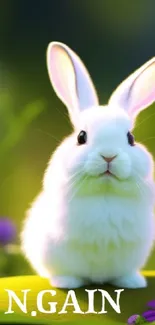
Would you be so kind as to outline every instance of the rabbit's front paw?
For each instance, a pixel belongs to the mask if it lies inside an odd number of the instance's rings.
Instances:
[[[82,279],[70,276],[54,276],[50,278],[50,283],[53,287],[60,288],[69,289],[73,289],[81,287],[85,284],[83,280]]]
[[[138,272],[134,272],[136,273],[132,273],[125,276],[119,277],[114,280],[110,282],[111,284],[117,287],[133,289],[140,288],[145,288],[147,285],[146,279]]]

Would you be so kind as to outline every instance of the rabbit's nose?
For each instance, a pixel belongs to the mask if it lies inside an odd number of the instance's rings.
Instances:
[[[109,163],[116,158],[117,155],[110,157],[106,157],[102,155],[100,156],[108,163]]]

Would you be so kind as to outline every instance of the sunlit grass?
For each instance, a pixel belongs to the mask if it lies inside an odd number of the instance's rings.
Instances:
[[[13,277],[0,279],[0,295],[1,299],[0,308],[1,309],[0,320],[5,320],[5,322],[10,319],[10,315],[4,315],[4,311],[8,311],[8,296],[5,289],[13,290],[21,300],[23,296],[21,290],[30,289],[27,308],[29,312],[24,316],[17,305],[13,302],[13,308],[15,313],[11,315],[11,322],[15,321],[22,322],[24,318],[31,323],[37,320],[45,324],[48,324],[59,321],[72,324],[101,324],[112,325],[127,324],[127,320],[131,315],[136,314],[142,315],[142,314],[147,308],[146,306],[148,301],[154,299],[155,283],[154,278],[148,278],[148,287],[144,289],[128,290],[126,288],[120,299],[121,314],[117,314],[112,308],[108,302],[106,302],[106,306],[107,314],[73,314],[74,308],[73,306],[67,307],[68,314],[57,314],[63,307],[67,294],[68,290],[63,290],[52,288],[47,280],[36,276],[22,276],[20,277]],[[82,311],[86,312],[88,308],[88,296],[84,289],[95,289],[97,288],[107,290],[115,301],[116,295],[114,292],[115,288],[107,285],[98,287],[94,285],[91,287],[81,288],[75,290],[79,305]],[[49,302],[57,302],[57,312],[53,314],[44,314],[39,312],[36,308],[36,298],[38,293],[42,290],[50,290],[52,289],[56,290],[56,296],[52,297],[47,293],[44,298],[43,302],[45,310],[49,310]],[[95,311],[101,311],[101,297],[99,292],[97,292],[95,298]],[[37,317],[31,317],[31,311],[37,310]],[[134,297],[134,303],[130,304]]]

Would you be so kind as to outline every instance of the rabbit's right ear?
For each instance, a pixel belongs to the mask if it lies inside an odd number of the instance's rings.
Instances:
[[[139,113],[150,105],[155,101],[155,56],[139,68],[120,84],[113,93],[109,101],[109,104],[115,106],[115,105],[121,107],[126,110],[132,119],[135,119]]]
[[[99,105],[98,98],[96,91],[90,76],[86,68],[83,63],[80,59],[69,47],[62,43],[58,42],[53,42],[49,44],[47,51],[47,66],[50,80],[57,95],[61,100],[67,107],[69,112],[70,118],[75,127],[78,123],[79,112],[92,106]]]

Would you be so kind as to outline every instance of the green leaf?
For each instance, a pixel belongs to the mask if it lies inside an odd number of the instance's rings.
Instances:
[[[20,116],[15,117],[11,119],[11,124],[10,122],[9,128],[6,135],[4,139],[0,141],[0,157],[2,157],[3,158],[6,153],[16,145],[17,145],[24,135],[28,127],[32,122],[34,120],[40,115],[45,108],[45,102],[40,100],[35,101],[35,102],[28,104],[25,108],[21,110],[21,112]]]

